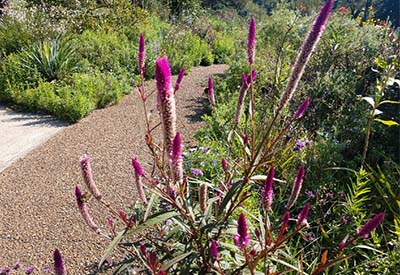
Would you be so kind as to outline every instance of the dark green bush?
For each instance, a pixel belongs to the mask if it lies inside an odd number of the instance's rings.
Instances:
[[[219,64],[226,63],[227,63],[230,57],[234,54],[235,48],[235,42],[233,38],[229,36],[222,32],[218,32],[216,35],[214,42],[213,40],[212,51],[215,59],[215,63]]]

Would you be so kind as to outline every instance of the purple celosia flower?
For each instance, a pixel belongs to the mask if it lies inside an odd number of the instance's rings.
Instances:
[[[67,274],[66,271],[63,259],[61,254],[59,250],[57,248],[54,252],[53,256],[54,264],[54,274],[57,275],[65,275]]]
[[[380,213],[372,218],[363,226],[356,231],[358,236],[361,238],[368,238],[371,231],[375,230],[383,221],[385,213],[383,212]]]
[[[26,268],[24,272],[25,272],[26,275],[28,275],[32,274],[32,273],[34,270],[35,269],[34,266],[30,266]]]
[[[181,83],[185,74],[185,69],[186,68],[182,67],[179,73],[175,84],[174,93],[175,93],[179,90],[180,86]]]
[[[249,246],[250,242],[250,237],[248,233],[247,226],[247,221],[245,216],[242,212],[239,216],[238,220],[237,235],[235,235],[233,239],[236,246],[237,246],[242,249],[244,249]]]
[[[257,73],[253,70],[247,77],[243,71],[242,76],[242,84],[240,88],[239,95],[235,117],[235,123],[237,126],[240,122],[243,110],[243,106],[244,102],[247,92],[250,87],[252,82],[256,77]]]
[[[246,133],[243,138],[243,144],[246,145],[247,145],[249,141],[249,137],[247,133]]]
[[[160,111],[162,128],[163,128],[164,148],[166,154],[170,154],[172,141],[175,136],[176,132],[176,110],[174,94],[173,89],[171,85],[171,72],[167,56],[156,59],[156,64],[155,75],[157,86],[158,93],[157,100]]]
[[[251,17],[250,22],[249,30],[248,35],[247,47],[248,59],[249,64],[251,65],[254,63],[256,47],[256,25],[254,17]]]
[[[227,161],[223,158],[222,157],[221,164],[223,171],[226,171],[227,169]]]
[[[190,171],[192,175],[196,177],[200,177],[204,175],[202,171],[200,169],[196,168],[190,168]]]
[[[299,151],[303,150],[303,149],[305,146],[306,145],[305,142],[301,141],[302,140],[297,140],[294,147],[293,148],[294,151]]]
[[[143,202],[143,203],[147,204],[147,200],[143,185],[142,180],[142,176],[144,175],[144,171],[141,167],[139,163],[136,158],[132,157],[132,164],[134,168],[135,180],[137,190],[139,197]]]
[[[267,176],[267,178],[263,187],[262,186],[261,196],[263,205],[267,213],[268,212],[269,212],[271,208],[273,196],[273,190],[274,170],[274,166],[271,166],[271,167]]]
[[[138,68],[141,75],[143,75],[145,70],[145,45],[144,36],[141,32],[139,42],[138,60]]]
[[[290,209],[295,203],[299,195],[302,185],[304,177],[304,165],[301,165],[295,178],[294,183],[292,190],[291,195],[286,206],[287,209]]]
[[[305,226],[309,223],[307,223],[307,219],[309,212],[310,208],[310,204],[308,203],[307,203],[300,212],[298,216],[297,223],[297,225],[300,227]]]
[[[170,155],[170,164],[172,172],[174,178],[174,182],[182,182],[183,178],[183,166],[182,168],[183,162],[181,146],[181,137],[179,132],[178,131],[172,143],[172,149]]]
[[[210,250],[210,256],[214,259],[218,259],[218,247],[219,247],[215,240],[212,239],[211,242],[209,250]]]
[[[294,115],[294,119],[299,119],[303,117],[305,113],[306,109],[307,110],[310,103],[310,97],[308,96],[301,104],[296,111]]]
[[[204,213],[207,207],[207,197],[208,185],[203,183],[201,185],[200,183],[199,198],[200,208],[202,212],[203,213]]]
[[[97,233],[101,232],[100,231],[100,230],[94,222],[88,211],[87,205],[86,204],[83,200],[83,196],[79,187],[80,186],[76,186],[75,191],[76,198],[79,210],[84,220],[89,227]]]
[[[339,250],[345,249],[344,248],[346,247],[349,236],[348,233],[344,238],[339,244],[339,248],[338,246]]]
[[[146,245],[140,244],[140,250],[143,256],[146,256],[147,252],[147,250],[145,246]]]
[[[214,106],[215,106],[215,98],[213,84],[213,80],[210,76],[208,79],[208,97],[211,105]]]
[[[80,163],[84,180],[91,194],[98,200],[100,200],[102,196],[100,192],[97,187],[93,178],[90,162],[90,158],[88,155],[84,154],[80,159]]]
[[[323,6],[314,22],[312,27],[305,40],[298,55],[295,63],[292,69],[288,83],[285,90],[282,95],[279,101],[278,106],[275,112],[276,115],[279,114],[282,109],[292,97],[296,89],[297,89],[298,83],[302,76],[306,65],[313,51],[321,36],[326,24],[333,5],[333,0],[328,0]]]
[[[315,195],[313,191],[309,190],[304,193],[308,196],[308,198],[312,199],[315,198]]]

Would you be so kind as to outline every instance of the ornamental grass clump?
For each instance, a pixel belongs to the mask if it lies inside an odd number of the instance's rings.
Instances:
[[[309,57],[323,30],[334,1],[328,0],[322,8],[301,50],[293,71],[289,81],[288,87],[283,93],[273,119],[267,121],[265,127],[259,131],[254,128],[259,122],[255,120],[255,94],[252,90],[257,72],[252,69],[255,57],[256,20],[251,17],[247,47],[249,75],[243,74],[233,126],[226,141],[227,145],[240,144],[242,150],[232,150],[232,154],[221,156],[220,174],[207,179],[207,171],[194,167],[182,168],[186,158],[182,153],[182,140],[176,122],[175,92],[179,89],[183,76],[181,72],[174,89],[171,84],[171,74],[168,58],[164,56],[157,59],[155,72],[159,115],[161,123],[149,121],[147,111],[147,98],[151,94],[145,91],[143,80],[137,89],[144,108],[146,125],[145,140],[152,157],[152,167],[145,172],[136,158],[132,158],[138,196],[141,203],[136,203],[129,215],[122,210],[116,211],[102,199],[98,201],[110,209],[113,219],[108,221],[110,232],[102,234],[112,239],[99,264],[100,268],[115,249],[126,251],[126,260],[119,265],[117,275],[134,268],[142,274],[279,274],[292,272],[297,273],[318,274],[349,258],[353,254],[345,254],[345,249],[356,241],[357,237],[364,238],[382,222],[383,214],[379,215],[358,230],[354,236],[340,243],[337,251],[325,255],[321,261],[316,260],[306,263],[302,256],[306,248],[290,248],[291,243],[301,243],[309,226],[313,221],[313,206],[309,203],[298,203],[303,183],[307,180],[306,165],[301,164],[289,194],[282,201],[274,198],[277,188],[285,182],[275,168],[277,162],[270,154],[285,135],[285,131],[294,121],[302,118],[310,103],[309,96],[284,123],[275,124],[277,116],[293,94]],[[78,186],[76,193],[79,208],[85,221],[91,229],[97,230],[88,215],[86,205],[90,197],[82,195]],[[210,76],[208,83],[208,97],[214,113],[217,109],[213,80]],[[249,120],[241,121],[246,95],[250,89],[249,109],[252,113]],[[249,210],[248,201],[255,196],[262,207]],[[153,133],[160,124],[163,137],[158,140]],[[139,47],[139,62],[145,48]],[[121,228],[119,232],[115,230],[118,220]],[[296,251],[292,256],[286,253],[292,249]]]

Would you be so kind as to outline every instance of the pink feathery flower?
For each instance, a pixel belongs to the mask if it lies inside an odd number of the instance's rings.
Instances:
[[[282,95],[279,101],[278,106],[275,112],[276,115],[279,114],[282,109],[292,97],[304,72],[304,69],[321,36],[326,24],[333,5],[333,0],[327,0],[321,9],[317,17],[314,22],[312,27],[305,40],[298,55],[295,63],[292,69],[288,83],[285,90]]]
[[[94,180],[93,179],[91,167],[90,162],[90,157],[85,154],[81,157],[80,162],[81,167],[82,171],[82,174],[87,187],[93,196],[98,200],[100,200],[102,196],[96,185]]]
[[[182,182],[183,180],[183,162],[181,146],[181,137],[179,132],[178,131],[172,143],[172,149],[170,155],[170,164],[174,179],[175,182]]]
[[[132,157],[132,164],[134,168],[135,180],[137,190],[139,197],[143,202],[143,203],[147,204],[147,200],[144,189],[142,180],[142,176],[144,176],[144,171],[140,165],[136,158]]]
[[[185,69],[186,68],[182,67],[179,73],[175,84],[174,93],[175,93],[179,90],[180,86],[181,83],[185,74]]]
[[[310,97],[308,96],[301,104],[296,111],[294,115],[294,119],[299,119],[303,117],[305,112],[308,108],[310,103]]]
[[[238,220],[237,235],[235,235],[233,239],[236,246],[237,246],[242,249],[244,249],[249,246],[250,242],[250,237],[248,233],[247,226],[247,221],[245,216],[242,212],[239,216]]]
[[[250,72],[248,76],[247,75],[247,80],[248,86],[250,86],[252,82],[256,79],[257,73],[255,70],[252,70],[251,74]]]
[[[160,109],[161,121],[162,126],[163,130],[164,146],[165,153],[170,154],[172,141],[175,136],[176,132],[176,110],[174,94],[173,89],[171,85],[171,72],[167,56],[156,59],[156,64],[155,75],[158,93],[157,101]]]
[[[243,112],[243,106],[244,102],[247,92],[251,85],[251,84],[255,79],[257,75],[257,73],[254,69],[248,76],[243,72],[242,73],[242,84],[240,88],[239,95],[235,117],[235,123],[237,126],[240,122],[241,117]]]
[[[214,259],[218,259],[218,245],[215,241],[215,240],[212,239],[211,242],[209,250],[210,250],[210,256]]]
[[[290,212],[288,211],[286,211],[282,217],[281,219],[282,223],[282,226],[279,232],[278,236],[278,240],[282,238],[286,231],[287,230],[290,217]]]
[[[76,186],[75,191],[76,198],[78,207],[81,214],[83,218],[86,223],[91,229],[97,233],[100,233],[100,229],[98,227],[94,222],[88,211],[87,205],[86,204],[83,199],[83,196],[79,187],[80,186]]]
[[[227,161],[223,158],[222,157],[221,164],[223,171],[226,171],[227,169]]]
[[[298,216],[297,222],[297,226],[301,227],[307,225],[307,219],[309,212],[310,208],[310,204],[308,203],[307,203],[300,212]]]
[[[361,238],[368,238],[371,231],[375,230],[383,221],[385,213],[383,212],[380,213],[372,218],[363,226],[356,231],[357,235]]]
[[[263,205],[267,213],[268,212],[269,212],[271,208],[273,196],[273,190],[274,170],[274,166],[271,166],[271,167],[267,176],[267,178],[263,187],[262,186],[261,196]]]
[[[200,208],[202,213],[204,213],[207,207],[207,199],[208,185],[203,183],[201,184],[200,185],[199,198]]]
[[[213,80],[210,76],[208,79],[208,97],[211,105],[214,106],[215,106],[215,98],[213,84]]]
[[[54,265],[54,274],[57,275],[65,275],[67,274],[66,271],[63,259],[61,254],[59,250],[57,249],[56,248],[53,255]]]
[[[286,206],[286,209],[290,209],[295,203],[299,195],[302,185],[304,177],[304,165],[301,165],[295,178],[292,190],[291,195]]]
[[[254,63],[256,47],[256,25],[254,17],[252,16],[250,20],[250,24],[249,28],[247,45],[248,61],[251,66]]]
[[[145,45],[144,36],[141,32],[139,42],[138,62],[138,66],[140,74],[143,75],[145,70]]]

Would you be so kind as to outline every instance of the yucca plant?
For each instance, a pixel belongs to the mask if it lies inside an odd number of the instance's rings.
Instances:
[[[235,126],[227,142],[239,142],[244,150],[230,159],[221,158],[221,175],[209,180],[199,180],[205,174],[198,169],[191,168],[192,178],[183,169],[183,158],[181,137],[176,125],[176,114],[175,95],[180,85],[171,83],[171,70],[167,56],[157,58],[156,65],[157,106],[159,111],[163,136],[161,144],[157,144],[153,136],[154,130],[146,114],[146,143],[153,157],[153,172],[144,171],[136,157],[131,158],[139,200],[131,213],[115,210],[106,202],[96,186],[90,165],[90,158],[86,155],[80,160],[87,191],[84,195],[78,185],[75,190],[78,207],[87,225],[97,233],[102,234],[102,230],[94,222],[89,213],[88,203],[92,197],[108,208],[124,227],[120,232],[116,232],[114,220],[109,219],[110,234],[104,235],[112,239],[98,266],[101,266],[117,246],[126,250],[128,259],[113,274],[122,274],[132,267],[138,268],[141,274],[282,274],[290,272],[318,274],[354,255],[344,251],[359,238],[365,238],[383,221],[384,213],[380,213],[341,242],[333,252],[324,251],[320,260],[316,259],[309,263],[303,263],[303,253],[291,253],[289,243],[302,235],[312,206],[308,202],[298,211],[293,209],[301,191],[306,171],[304,164],[300,166],[294,179],[289,198],[280,207],[274,207],[274,184],[277,180],[273,163],[268,157],[291,123],[302,118],[311,101],[307,97],[293,115],[287,119],[286,124],[274,134],[270,131],[293,95],[308,60],[321,35],[333,5],[333,0],[328,0],[323,6],[308,35],[293,68],[292,75],[271,120],[264,131],[255,131],[255,113],[250,114],[249,133],[242,135],[243,130],[241,120],[246,94],[250,95],[250,111],[254,112],[256,101],[252,88],[257,74],[252,68],[255,56],[256,32],[255,18],[251,18],[247,46],[250,75],[243,74],[235,119]],[[142,80],[138,93],[147,115],[147,94],[144,89],[144,37],[140,36],[138,61]],[[251,195],[250,189],[260,190],[260,208],[253,211],[248,210],[245,203]],[[213,110],[218,106],[214,94],[213,79],[208,80],[208,97]],[[267,175],[257,174],[266,169]],[[183,73],[178,78],[178,82],[182,81]],[[141,264],[134,263],[134,259],[139,260]],[[296,211],[296,219],[291,218]]]
[[[74,48],[70,40],[66,36],[58,35],[55,39],[42,41],[38,44],[33,46],[32,48],[22,53],[23,56],[22,61],[22,66],[32,71],[37,70],[43,77],[45,79],[50,82],[54,80],[61,80],[70,74],[76,71],[78,67],[78,59]]]

